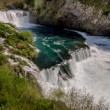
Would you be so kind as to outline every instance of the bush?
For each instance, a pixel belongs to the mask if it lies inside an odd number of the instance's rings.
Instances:
[[[103,15],[108,16],[108,15],[110,12],[110,10],[106,10],[108,9],[104,10],[103,11]]]
[[[34,1],[36,0],[30,0],[32,1],[28,0],[25,0],[25,2],[29,5],[34,6]]]
[[[7,57],[4,55],[0,53],[0,65],[4,65],[4,64],[8,63]]]
[[[32,35],[29,31],[25,31],[21,33],[21,36],[19,36],[20,39],[27,42],[31,44],[33,44],[33,36]]]
[[[15,9],[23,9],[24,4],[22,3],[24,2],[16,2],[11,5],[13,5]]]
[[[72,109],[70,110],[109,110],[110,108],[109,104],[107,104],[105,99],[103,97],[99,102],[97,101],[98,102],[95,101],[93,96],[87,93],[86,92],[85,90],[81,90],[75,89],[74,88],[70,90],[65,94],[60,90],[62,89],[57,89],[53,91],[52,90],[52,94],[50,96],[51,99],[56,100],[62,101],[67,104],[68,104],[68,107]]]
[[[28,108],[29,106],[32,107],[33,110],[34,106],[32,106],[38,97],[39,95],[40,97],[40,95],[35,88],[33,89],[26,79],[22,78],[24,79],[20,79],[14,75],[14,72],[12,68],[10,67],[3,66],[1,67],[0,68],[0,110],[1,108],[1,107],[5,109],[8,108],[6,109],[12,110],[12,108],[14,108],[13,110],[18,110],[16,109],[20,110],[19,109],[22,105],[22,110],[29,110]],[[24,108],[26,107],[27,109]]]
[[[0,45],[0,51],[4,50],[3,46]]]

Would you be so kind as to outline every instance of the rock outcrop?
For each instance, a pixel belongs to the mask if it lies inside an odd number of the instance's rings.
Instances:
[[[42,0],[40,1],[42,2],[36,3],[36,8],[35,10],[31,12],[30,17],[31,22],[37,23],[50,26],[60,27],[79,30],[88,32],[89,34],[96,35],[110,35],[110,13],[106,15],[103,14],[103,10],[102,9],[98,9],[98,10],[93,6],[89,6],[81,3],[81,2],[74,0]]]

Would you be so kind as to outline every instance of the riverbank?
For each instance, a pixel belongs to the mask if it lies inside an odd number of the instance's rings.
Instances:
[[[40,2],[37,0],[36,1],[34,11],[33,9],[30,15],[30,18],[31,22],[37,23],[49,26],[57,27],[61,28],[65,28],[77,30],[84,31],[92,35],[110,35],[110,17],[109,1],[103,1],[99,3],[100,2],[95,3],[95,1],[84,1],[76,0],[66,0],[58,1],[60,0],[54,1],[55,0],[49,1],[41,0]]]

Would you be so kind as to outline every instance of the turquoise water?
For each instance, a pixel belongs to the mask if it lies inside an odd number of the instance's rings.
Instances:
[[[36,47],[40,50],[38,57],[34,59],[34,61],[37,65],[38,66],[42,69],[43,68],[50,68],[50,67],[60,63],[61,62],[63,61],[61,60],[66,60],[70,59],[71,56],[69,55],[69,51],[73,51],[77,50],[77,49],[82,47],[86,47],[85,43],[84,45],[85,40],[82,36],[74,32],[73,32],[66,30],[60,30],[49,27],[42,26],[38,25],[38,26],[30,28],[29,29],[33,34],[35,38],[35,42],[34,43]]]

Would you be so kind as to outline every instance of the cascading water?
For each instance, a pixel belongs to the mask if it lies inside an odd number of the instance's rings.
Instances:
[[[69,82],[69,79],[73,79],[75,76],[74,77],[77,68],[76,67],[76,63],[81,61],[90,57],[90,50],[87,48],[83,49],[81,49],[73,52],[69,52],[71,56],[70,60],[63,60],[64,59],[60,56],[58,56],[62,59],[62,62],[61,63],[54,66],[48,69],[43,69],[40,73],[45,80],[45,81],[49,82],[53,85],[58,86],[67,87],[71,85]]]
[[[59,86],[62,87],[67,90],[73,87],[80,89],[81,89],[85,88],[89,93],[94,95],[96,100],[103,96],[108,97],[108,101],[110,102],[110,79],[110,39],[106,37],[95,36],[91,36],[81,32],[75,31],[78,33],[82,35],[87,41],[90,47],[89,51],[88,47],[84,48],[80,49],[82,48],[77,49],[78,46],[83,44],[79,39],[73,39],[65,37],[60,37],[57,35],[51,35],[53,34],[46,32],[49,30],[50,32],[51,28],[45,28],[43,29],[43,25],[38,27],[30,28],[29,30],[33,32],[36,39],[35,40],[35,46],[40,50],[38,60],[42,60],[41,61],[37,61],[37,63],[41,62],[40,67],[42,68],[40,72],[36,72],[36,67],[34,64],[34,69],[24,68],[25,70],[30,72],[35,76],[38,81],[39,84],[46,94],[49,92],[50,88],[54,88]],[[10,10],[12,11],[0,11],[0,21],[2,22],[15,24],[18,27],[25,27],[32,26],[29,22],[29,14],[30,13],[26,12],[25,15],[23,11],[14,11]],[[41,29],[46,31],[42,32],[41,33]],[[63,55],[62,51],[64,51]],[[52,33],[54,33],[53,30]]]
[[[7,10],[9,11],[0,11],[0,22],[9,23],[11,23],[17,26],[18,27],[29,27],[34,25],[32,24],[30,24],[29,21],[29,12],[24,11],[20,10],[13,10],[15,11],[11,10]]]

